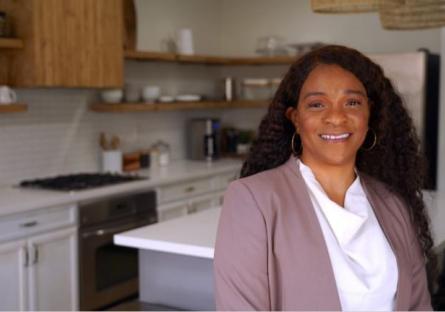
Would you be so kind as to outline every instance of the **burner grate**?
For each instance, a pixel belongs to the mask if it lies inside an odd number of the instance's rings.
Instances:
[[[21,181],[19,185],[22,187],[36,188],[52,190],[68,191],[83,190],[116,184],[140,180],[146,179],[148,178],[137,176],[132,176],[108,173],[80,173],[78,174],[73,174],[51,177]]]

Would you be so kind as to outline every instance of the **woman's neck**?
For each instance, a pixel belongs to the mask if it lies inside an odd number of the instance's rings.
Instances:
[[[344,207],[344,203],[346,192],[351,185],[354,181],[356,177],[354,163],[341,165],[337,165],[321,164],[302,159],[302,162],[309,167],[312,171],[315,177],[322,187],[330,199],[335,202],[342,207]]]

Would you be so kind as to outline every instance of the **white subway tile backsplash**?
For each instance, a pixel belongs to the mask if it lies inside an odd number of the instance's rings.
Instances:
[[[20,102],[28,103],[28,111],[24,113],[10,114],[0,114],[0,185],[13,184],[24,179],[81,171],[96,171],[100,169],[100,150],[98,143],[100,132],[105,132],[108,136],[117,135],[121,138],[123,152],[127,152],[148,147],[160,139],[170,144],[172,161],[185,158],[186,144],[186,124],[188,119],[208,117],[221,119],[223,125],[230,125],[242,128],[256,129],[266,109],[202,110],[188,111],[126,113],[98,113],[88,110],[89,105],[99,99],[100,90],[74,89],[49,89],[17,89]],[[161,86],[161,94],[177,95],[183,93],[195,93],[210,97],[217,95],[216,89],[222,77],[221,68],[201,65],[183,65],[171,63],[157,63],[129,61],[126,65],[126,83],[142,86],[148,84]]]

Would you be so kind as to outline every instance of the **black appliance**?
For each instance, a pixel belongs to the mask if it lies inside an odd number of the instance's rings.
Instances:
[[[72,174],[28,180],[21,181],[19,185],[22,187],[36,188],[43,189],[65,191],[77,191],[127,182],[135,181],[148,178],[142,177],[108,173],[79,173],[77,174]]]
[[[82,203],[79,206],[79,282],[80,310],[92,310],[105,309],[127,298],[136,296],[138,292],[138,249],[117,246],[113,242],[113,236],[118,233],[151,224],[157,222],[156,193],[152,190]]]

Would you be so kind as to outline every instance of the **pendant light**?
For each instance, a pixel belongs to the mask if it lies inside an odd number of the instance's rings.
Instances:
[[[404,0],[311,0],[311,6],[313,11],[317,13],[360,13],[377,11],[383,7],[387,8],[391,8],[396,7],[403,4]]]
[[[382,26],[386,29],[397,30],[408,30],[432,28],[445,26],[445,0],[404,0],[404,4],[398,7],[386,8],[381,8],[379,12]]]

